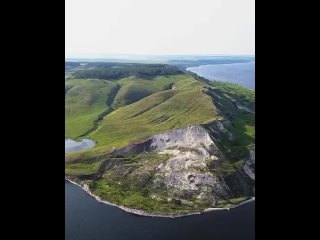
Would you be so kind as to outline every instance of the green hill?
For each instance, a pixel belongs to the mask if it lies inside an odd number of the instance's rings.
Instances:
[[[103,112],[110,108],[111,104],[113,103],[113,99],[119,87],[115,82],[104,80],[95,80],[73,79],[67,79],[65,83],[65,134],[69,137],[75,139],[87,132],[94,127],[94,122],[97,117]]]
[[[97,142],[96,148],[88,150],[86,154],[90,154],[98,150],[116,148],[124,146],[129,143],[160,132],[192,124],[199,124],[214,120],[217,116],[217,114],[211,98],[202,92],[203,84],[193,78],[192,76],[180,74],[181,75],[158,76],[148,80],[132,76],[118,80],[109,81],[107,80],[68,79],[65,81],[66,91],[66,105],[65,109],[66,117],[66,136],[75,139],[79,137],[88,137]],[[95,126],[95,121],[99,115],[108,110],[110,110],[94,131],[90,132]]]
[[[115,107],[123,106],[137,101],[145,97],[157,92],[164,90],[169,89],[174,82],[178,81],[179,75],[167,77],[161,77],[159,76],[149,80],[144,79],[132,76],[133,77],[124,78],[117,81],[121,87],[115,98],[114,103]]]
[[[124,107],[119,108],[104,118],[97,130],[87,136],[97,142],[97,147],[102,146],[112,149],[122,147],[128,144],[142,138],[171,129],[181,127],[192,124],[199,124],[212,121],[217,117],[211,98],[202,92],[202,85],[198,82],[189,76],[185,75],[184,77],[180,76],[170,78],[172,82],[176,82],[173,86],[174,90],[164,90],[146,97],[139,101]],[[157,80],[155,81],[162,81],[163,79]],[[141,87],[145,86],[142,83]]]
[[[110,70],[117,65],[109,63],[107,73],[125,75],[132,70],[135,75],[112,79],[76,79],[77,73],[65,80],[65,118],[66,124],[65,135],[73,139],[88,138],[96,142],[96,146],[86,150],[65,154],[65,169],[66,177],[82,184],[87,184],[92,192],[107,200],[122,206],[139,209],[149,213],[174,215],[200,211],[209,207],[222,207],[236,204],[254,195],[255,149],[255,92],[233,84],[208,81],[192,74],[163,74],[164,65],[158,71],[155,65],[145,70],[148,76],[136,72],[135,67],[123,72]],[[89,75],[106,74],[101,70],[103,64],[82,66],[83,70],[90,67]],[[93,66],[98,66],[100,70],[94,73]],[[125,65],[120,66],[126,70]]]
[[[152,94],[175,88],[175,90],[172,90],[175,95],[183,93],[182,91],[201,89],[201,87],[197,81],[190,76],[179,74],[181,75],[159,76],[154,77],[151,79],[146,79],[133,76],[117,80],[85,79],[66,79],[65,84],[65,90],[66,94],[65,103],[65,117],[66,127],[65,131],[67,136],[74,139],[87,135],[95,126],[95,122],[98,117],[105,112],[110,112],[126,105],[134,103]],[[139,107],[131,106],[135,109],[138,109],[135,114],[140,113],[143,103]],[[173,100],[181,101],[184,95],[180,95]],[[158,101],[152,97],[144,101]],[[184,124],[173,123],[171,125],[181,126]],[[167,126],[161,129],[169,129]],[[186,99],[189,94],[185,93]],[[167,110],[162,108],[163,112]],[[200,95],[201,98],[206,97]],[[191,123],[195,121],[188,121]]]

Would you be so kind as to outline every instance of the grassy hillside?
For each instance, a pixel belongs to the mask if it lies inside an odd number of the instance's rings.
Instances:
[[[110,80],[69,79],[65,80],[66,90],[66,134],[74,138],[86,132],[85,136],[95,141],[97,146],[88,150],[66,154],[65,173],[72,179],[76,181],[83,181],[88,184],[93,192],[103,198],[114,203],[147,211],[169,214],[186,213],[204,209],[211,206],[187,195],[167,201],[169,188],[154,187],[155,169],[170,158],[170,154],[158,154],[151,152],[143,152],[139,154],[119,155],[110,156],[111,151],[139,141],[148,137],[171,129],[200,124],[212,132],[216,131],[214,138],[215,143],[226,159],[210,165],[200,173],[209,172],[224,179],[234,188],[230,199],[223,197],[217,201],[217,206],[222,207],[228,204],[244,201],[248,195],[244,187],[254,187],[254,182],[243,177],[242,168],[248,158],[250,149],[254,149],[255,137],[255,92],[234,84],[218,82],[210,82],[200,79],[196,80],[192,75],[186,74],[159,76],[148,79],[134,76]],[[101,119],[95,128],[89,132],[97,118]],[[190,168],[190,174],[194,175],[198,168]],[[107,114],[102,118],[98,117],[107,110]],[[182,204],[179,198],[189,200]],[[220,122],[224,127],[218,126]]]
[[[122,147],[133,141],[174,128],[182,127],[191,124],[198,124],[213,121],[217,116],[214,106],[210,97],[202,93],[202,85],[195,80],[188,76],[180,77],[175,81],[177,86],[173,85],[174,90],[166,90],[151,95],[137,102],[118,109],[105,117],[98,129],[89,135],[89,138],[97,142],[97,146],[103,146],[110,149]]]
[[[201,88],[198,82],[188,75],[178,74],[180,75],[162,76],[158,76],[150,79],[146,79],[133,76],[111,81],[98,79],[66,79],[65,84],[66,97],[65,98],[65,117],[66,127],[65,131],[67,136],[74,139],[88,134],[94,128],[96,119],[101,120],[100,115],[107,112],[111,112],[115,109],[134,103],[153,94],[174,88],[174,94],[181,93],[181,91],[194,90]],[[144,106],[133,106],[136,115]],[[157,97],[146,100],[151,102],[158,101]],[[160,129],[167,129],[171,127],[167,126]],[[125,114],[120,112],[119,116]],[[179,97],[174,98],[179,101]],[[142,120],[141,124],[146,124]],[[102,139],[98,137],[99,141]],[[141,109],[136,111],[135,109]]]
[[[220,82],[211,82],[209,85],[207,94],[211,96],[216,107],[220,114],[229,122],[228,127],[233,136],[232,140],[226,138],[216,139],[220,145],[220,149],[223,150],[226,157],[233,162],[241,161],[248,156],[248,149],[252,148],[255,142],[255,91],[240,86],[235,84]]]
[[[236,101],[254,110],[254,91],[248,90],[237,85],[217,82],[211,84],[217,96],[221,94],[220,98],[213,98],[202,92],[203,87],[209,85],[195,80],[191,75],[159,76],[148,80],[135,77],[129,77],[114,81],[100,80],[70,79],[66,81],[66,135],[75,139],[93,128],[95,119],[106,110],[111,109],[110,113],[101,121],[95,131],[89,133],[85,135],[98,143],[94,149],[89,150],[84,154],[95,155],[114,148],[122,147],[132,142],[174,128],[182,127],[191,124],[200,124],[212,121],[219,116],[216,110],[216,106],[222,109],[222,115],[228,117],[231,113],[236,111],[232,101]],[[254,113],[249,113],[237,117],[233,122],[235,134],[241,136],[241,144],[251,143],[254,138]],[[68,155],[77,155],[77,153]]]
[[[87,132],[93,128],[94,121],[101,113],[107,109],[111,110],[109,114],[105,116],[99,124],[97,129],[85,135],[95,141],[98,145],[93,149],[87,150],[85,154],[89,156],[99,154],[103,151],[125,146],[129,143],[169,129],[181,127],[191,124],[198,124],[213,121],[217,116],[214,105],[211,98],[202,92],[203,84],[199,82],[189,75],[178,74],[180,75],[160,76],[150,79],[143,79],[136,77],[129,77],[118,80],[109,81],[105,80],[84,80],[74,79],[66,80],[66,89],[68,89],[66,96],[66,135],[72,138],[76,138]],[[70,153],[68,156],[78,155],[80,153]],[[115,94],[114,98],[110,98],[110,94]],[[106,104],[108,98],[113,99]]]
[[[255,100],[254,91],[243,88],[237,85],[227,83],[198,81],[193,76],[186,74],[159,76],[149,79],[145,79],[133,76],[111,81],[105,80],[69,79],[65,80],[66,90],[66,135],[74,139],[86,133],[83,137],[88,137],[97,143],[96,147],[84,151],[66,154],[66,159],[85,159],[102,155],[109,152],[113,149],[119,148],[161,132],[193,124],[206,124],[218,119],[227,118],[231,123],[231,131],[235,138],[234,141],[221,142],[221,147],[229,150],[230,157],[237,161],[247,155],[247,147],[254,143],[255,133],[255,116],[254,112],[255,106]],[[69,173],[74,172],[91,173],[97,170],[97,165],[92,163],[88,164],[78,163],[73,166],[71,162],[66,164]],[[107,115],[101,118],[95,129],[91,131],[97,118],[107,110]],[[204,87],[211,89],[209,94],[203,92]],[[240,110],[242,107],[250,109],[250,112]],[[236,103],[240,104],[237,108]]]
[[[118,85],[114,82],[109,81],[105,80],[95,80],[73,79],[67,79],[65,83],[65,134],[69,137],[75,139],[88,131],[92,128],[94,124],[94,120],[104,111],[108,109],[111,105],[113,101],[113,97],[116,93],[118,89]]]
[[[144,79],[132,76],[127,78],[120,79],[117,82],[121,87],[118,93],[115,98],[114,103],[115,108],[126,105],[130,104],[139,100],[154,93],[164,90],[169,89],[173,83],[179,80],[183,75],[179,76],[180,75],[176,75],[171,77],[159,76],[149,80]]]

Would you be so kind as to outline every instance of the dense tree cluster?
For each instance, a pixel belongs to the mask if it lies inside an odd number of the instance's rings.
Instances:
[[[179,74],[183,72],[173,66],[161,64],[123,64],[115,66],[105,64],[98,64],[92,69],[88,69],[76,71],[73,75],[77,78],[82,78],[89,79],[87,78],[108,79],[118,79],[130,76],[135,76],[143,78],[151,78],[155,76],[162,75],[168,75]]]

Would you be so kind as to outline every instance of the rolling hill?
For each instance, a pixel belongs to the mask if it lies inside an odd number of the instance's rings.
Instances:
[[[97,195],[120,206],[128,207],[155,214],[183,214],[202,210],[209,207],[222,207],[236,204],[254,195],[254,185],[255,100],[255,92],[233,84],[208,81],[195,75],[184,74],[170,66],[155,65],[136,68],[120,65],[124,72],[117,72],[122,77],[93,79],[89,78],[78,78],[82,76],[99,76],[104,64],[90,65],[90,69],[81,65],[81,74],[76,72],[65,80],[65,106],[66,136],[74,139],[88,138],[96,142],[96,147],[82,151],[65,154],[66,177],[83,185]],[[115,72],[109,68],[116,66],[108,64],[106,77]],[[79,65],[71,66],[68,70],[73,67],[79,69]],[[94,68],[100,69],[95,73]],[[164,69],[171,69],[166,73]]]

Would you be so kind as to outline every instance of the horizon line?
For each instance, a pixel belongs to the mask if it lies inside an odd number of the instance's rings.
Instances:
[[[108,54],[110,55],[100,56],[69,56],[64,58],[67,59],[100,59],[111,58],[130,57],[192,57],[196,56],[207,57],[224,57],[228,56],[245,57],[255,57],[255,54]]]

